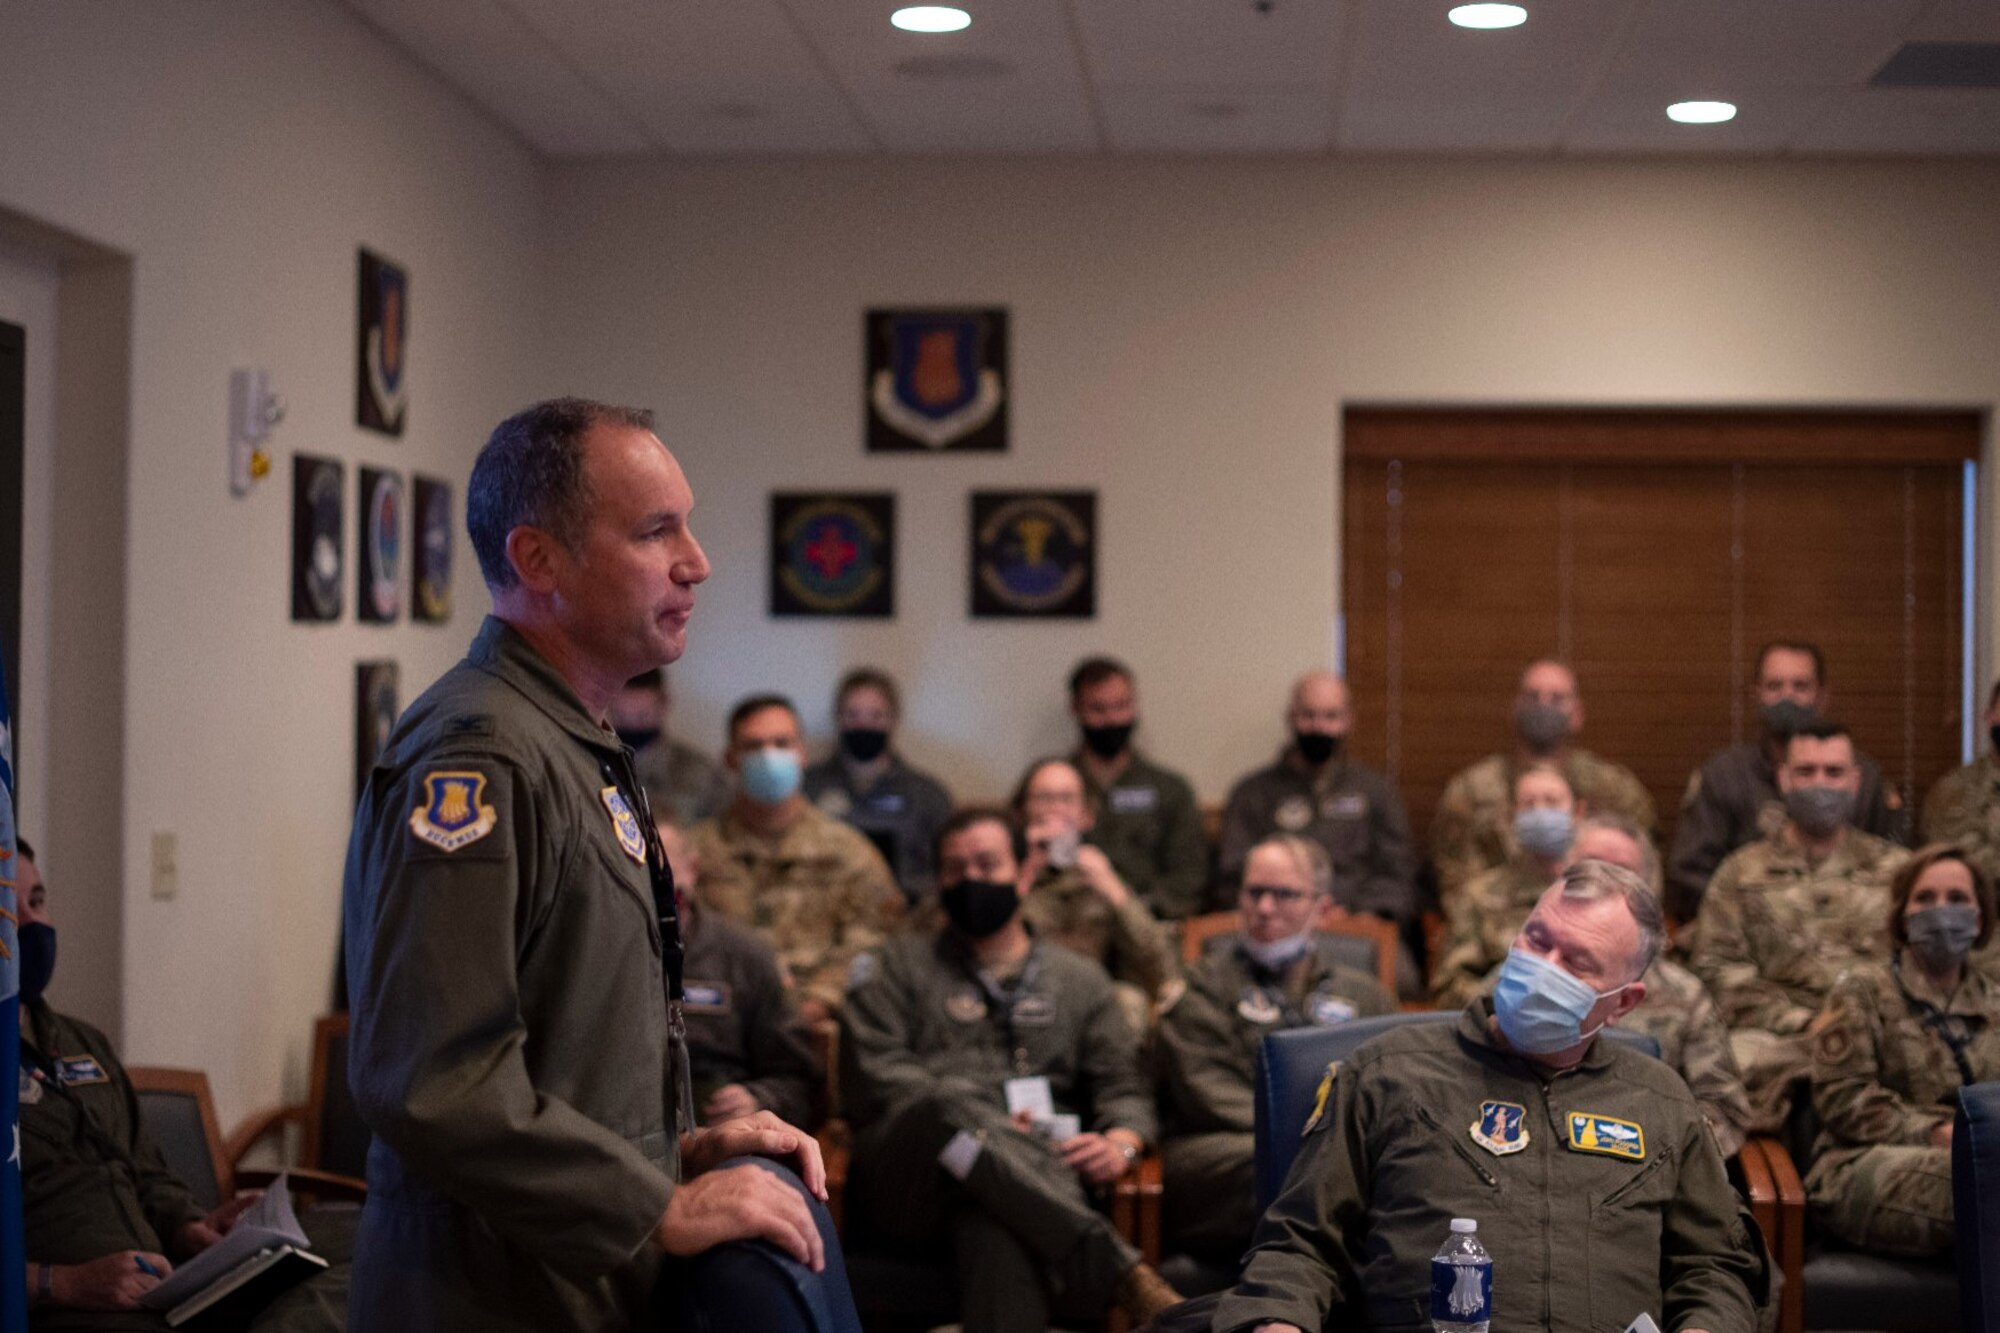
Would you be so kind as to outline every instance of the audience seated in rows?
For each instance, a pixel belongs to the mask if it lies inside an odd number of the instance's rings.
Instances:
[[[19,908],[20,994],[19,1153],[28,1269],[27,1288],[34,1329],[48,1333],[166,1330],[165,1313],[140,1308],[140,1300],[183,1262],[218,1242],[259,1195],[245,1192],[209,1211],[196,1204],[187,1185],[172,1174],[138,1118],[138,1102],[130,1079],[107,1037],[95,1027],[55,1010],[44,995],[56,961],[55,927],[32,850],[24,840],[18,844],[15,890]],[[313,1248],[333,1265],[267,1305],[250,1326],[254,1333],[341,1333],[352,1235],[331,1235],[316,1226]]]
[[[1160,1108],[1163,1125],[1163,1220],[1168,1249],[1232,1268],[1247,1245],[1255,1221],[1253,1171],[1253,1083],[1260,1044],[1270,1032],[1395,1012],[1396,1003],[1373,976],[1337,962],[1315,924],[1332,901],[1337,876],[1321,845],[1296,834],[1278,834],[1254,844],[1244,861],[1235,933],[1217,938],[1161,1003],[1156,1046]]]
[[[1520,679],[1513,706],[1511,749],[1476,761],[1452,777],[1445,786],[1432,821],[1430,839],[1440,901],[1447,904],[1476,873],[1505,865],[1513,857],[1512,780],[1522,767],[1543,763],[1560,769],[1578,800],[1594,811],[1623,814],[1652,837],[1657,832],[1652,798],[1630,769],[1573,744],[1584,727],[1585,710],[1575,673],[1563,663],[1544,658],[1527,666]]]
[[[1838,977],[1851,967],[1888,960],[1887,917],[1890,881],[1909,852],[1853,825],[1862,776],[1850,735],[1837,723],[1817,722],[1792,731],[1777,775],[1786,815],[1770,834],[1733,852],[1722,863],[1703,897],[1693,931],[1691,966],[1707,985],[1732,1033],[1731,1043],[1760,1122],[1783,1121],[1810,1066],[1809,1030]]]
[[[808,803],[801,790],[803,751],[797,710],[782,696],[758,695],[740,702],[729,718],[726,765],[736,782],[736,797],[721,815],[690,828],[686,842],[701,866],[700,903],[718,916],[756,928],[770,941],[788,974],[800,1012],[809,1021],[829,1018],[837,1011],[850,963],[859,952],[880,943],[902,912],[903,899],[881,855],[866,837]]]
[[[655,813],[683,827],[719,815],[731,796],[728,777],[721,765],[704,751],[674,736],[669,729],[671,693],[665,668],[657,668],[629,681],[613,699],[609,719],[623,742],[634,751],[634,768]]]
[[[1728,853],[1771,835],[1786,817],[1778,776],[1788,736],[1825,718],[1829,702],[1824,655],[1816,645],[1782,640],[1765,646],[1759,654],[1754,690],[1760,729],[1759,741],[1717,750],[1692,774],[1683,797],[1668,861],[1668,910],[1682,921],[1694,918],[1708,884]],[[1895,792],[1884,786],[1878,765],[1856,750],[1857,782],[1854,825],[1882,839],[1902,842],[1904,825]]]
[[[1095,1318],[1116,1303],[1141,1323],[1178,1298],[1090,1201],[1090,1191],[1113,1183],[1156,1137],[1155,1107],[1140,1066],[1138,1035],[1120,1010],[1109,978],[1095,962],[1036,938],[1022,920],[1030,879],[1020,832],[1003,810],[971,810],[952,817],[938,842],[939,902],[947,923],[936,931],[902,934],[857,963],[841,1018],[842,1089],[855,1134],[848,1190],[849,1218],[912,1254],[937,1257],[957,1266],[964,1333],[1042,1333],[1057,1312]]]
[[[894,745],[894,735],[901,719],[901,695],[895,680],[879,669],[864,667],[848,672],[837,686],[834,704],[837,741],[831,755],[804,770],[805,797],[830,817],[843,820],[868,836],[883,854],[908,902],[915,903],[931,891],[934,883],[934,838],[954,807],[949,793],[936,778],[908,763]]]

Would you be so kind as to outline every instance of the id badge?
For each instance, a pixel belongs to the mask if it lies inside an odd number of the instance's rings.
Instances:
[[[1026,1111],[1033,1122],[1046,1119],[1055,1115],[1050,1082],[1043,1076],[1009,1078],[1004,1085],[1009,1117],[1015,1117]]]

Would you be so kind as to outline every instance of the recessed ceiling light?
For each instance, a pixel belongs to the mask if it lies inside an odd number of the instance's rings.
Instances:
[[[1725,122],[1735,118],[1737,109],[1734,104],[1717,101],[1687,101],[1673,104],[1666,109],[1667,116],[1677,122],[1687,124],[1712,124]]]
[[[970,26],[971,16],[965,10],[948,6],[923,5],[897,9],[891,16],[892,25],[902,30],[923,33],[941,33],[958,31]]]
[[[1470,3],[1458,5],[1450,10],[1448,16],[1451,22],[1458,26],[1475,29],[1503,29],[1521,25],[1527,20],[1527,11],[1523,6],[1509,3]]]

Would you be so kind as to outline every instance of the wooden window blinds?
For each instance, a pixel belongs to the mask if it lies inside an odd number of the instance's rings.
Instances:
[[[1982,421],[1972,413],[1413,411],[1354,409],[1346,413],[1343,488],[1343,591],[1348,674],[1359,716],[1354,751],[1398,782],[1420,834],[1446,780],[1465,763],[1509,746],[1511,702],[1521,668],[1536,657],[1555,656],[1575,666],[1587,712],[1580,745],[1628,765],[1652,792],[1667,836],[1691,771],[1713,750],[1757,735],[1750,685],[1759,645],[1783,637],[1817,642],[1827,653],[1831,706],[1911,808],[1933,780],[1960,761],[1962,657],[1963,464],[1977,453]]]

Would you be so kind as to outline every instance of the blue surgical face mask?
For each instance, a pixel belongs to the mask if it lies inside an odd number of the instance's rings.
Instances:
[[[19,949],[19,998],[24,1003],[33,1003],[41,998],[52,976],[56,962],[57,940],[55,927],[43,922],[23,922],[16,933]]]
[[[1558,859],[1569,850],[1573,836],[1573,822],[1571,812],[1560,808],[1546,807],[1520,811],[1515,815],[1513,824],[1516,840],[1530,853],[1550,859]]]
[[[740,762],[739,776],[742,789],[751,799],[763,804],[778,804],[790,798],[800,787],[802,772],[798,755],[790,749],[774,748],[759,748],[743,756]]]
[[[1240,943],[1245,955],[1267,971],[1282,971],[1305,954],[1313,944],[1314,930],[1309,926],[1303,932],[1274,940],[1260,942],[1245,936],[1241,938]]]
[[[1493,996],[1495,1014],[1506,1040],[1516,1051],[1537,1056],[1571,1049],[1599,1030],[1582,1031],[1582,1022],[1601,999],[1624,990],[1624,985],[1602,994],[1563,969],[1535,955],[1512,948],[1501,967]]]

